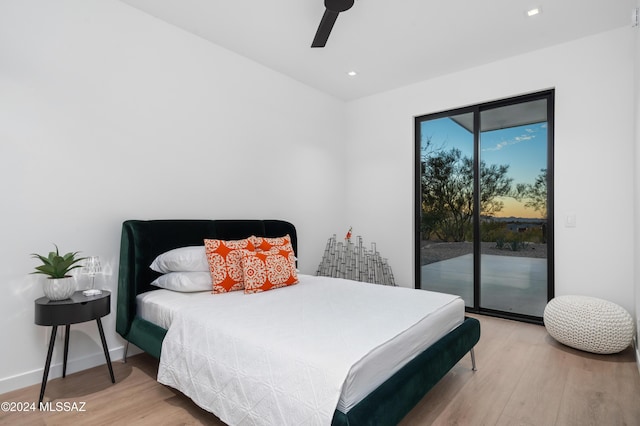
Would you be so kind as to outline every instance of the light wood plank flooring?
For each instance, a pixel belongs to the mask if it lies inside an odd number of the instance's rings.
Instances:
[[[402,421],[402,426],[433,425],[557,425],[561,426],[640,425],[640,378],[631,347],[617,355],[597,355],[581,352],[558,344],[546,332],[544,327],[476,315],[481,321],[482,335],[476,350],[478,371],[472,372],[468,354]],[[85,412],[31,412],[15,413],[0,412],[0,424],[23,425],[110,425],[115,424],[138,425],[223,425],[216,417],[198,407],[182,394],[155,382],[158,361],[147,355],[143,354],[130,358],[126,365],[119,361],[113,362],[116,385],[111,384],[105,365],[50,381],[46,388],[45,401],[75,403],[85,402]],[[0,401],[35,402],[39,394],[39,384],[1,395]]]

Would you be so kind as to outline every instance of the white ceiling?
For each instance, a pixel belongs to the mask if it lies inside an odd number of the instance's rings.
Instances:
[[[320,90],[345,100],[351,100],[493,61],[623,26],[631,26],[631,14],[636,0],[357,0],[351,9],[339,15],[325,48],[309,48],[324,11],[324,0],[120,0],[125,3]],[[526,10],[541,6],[543,13],[532,18],[526,17]],[[352,78],[346,74],[352,69],[359,74]]]

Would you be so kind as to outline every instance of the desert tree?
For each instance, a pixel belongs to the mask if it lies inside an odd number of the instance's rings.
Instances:
[[[464,241],[470,233],[472,228],[471,224],[474,213],[474,166],[472,158],[463,156],[460,150],[455,147],[449,150],[439,149],[423,153],[421,161],[421,171],[422,217],[421,230],[425,236],[434,235],[442,241]],[[483,215],[492,216],[504,207],[500,197],[507,196],[511,193],[511,187],[512,179],[507,176],[509,165],[487,165],[481,160],[480,165],[480,184],[482,189],[480,197],[480,210]]]
[[[524,201],[525,208],[533,208],[535,211],[539,212],[542,218],[547,218],[547,169],[541,169],[541,173],[536,178],[534,184],[522,183],[517,184],[514,196],[518,201]]]

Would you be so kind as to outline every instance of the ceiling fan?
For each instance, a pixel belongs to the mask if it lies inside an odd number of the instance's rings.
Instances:
[[[325,8],[326,8],[312,43],[311,47],[325,47],[326,44],[331,31],[340,12],[344,12],[352,7],[354,3],[354,0],[324,0]]]

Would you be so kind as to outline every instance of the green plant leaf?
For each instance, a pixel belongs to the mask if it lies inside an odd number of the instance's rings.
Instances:
[[[77,263],[87,258],[76,258],[79,252],[71,252],[67,253],[63,256],[60,256],[58,247],[54,244],[56,251],[49,252],[47,257],[34,253],[33,252],[32,257],[39,259],[43,264],[34,268],[37,270],[31,273],[42,274],[48,275],[52,278],[62,278],[68,275],[69,271],[83,266]]]
[[[42,256],[34,253],[33,255],[32,253],[32,257],[40,259],[44,264],[51,264],[51,261],[49,259]]]
[[[39,273],[51,275],[49,274],[55,274],[55,268],[51,265],[42,265],[35,268],[37,271],[33,273]]]
[[[70,252],[66,254],[63,257],[65,260],[72,259],[80,252]]]

